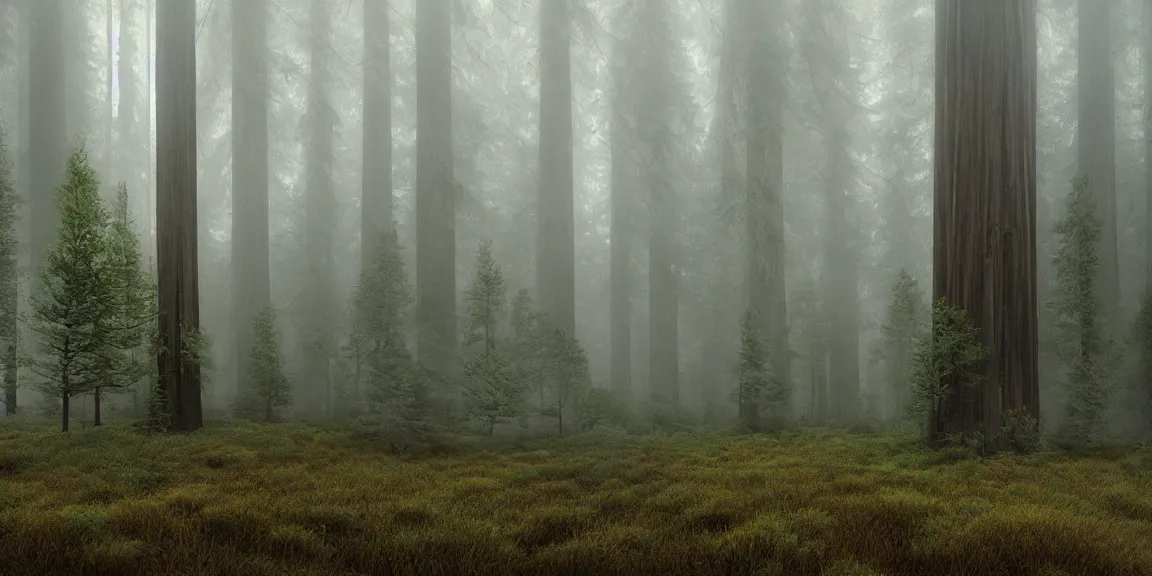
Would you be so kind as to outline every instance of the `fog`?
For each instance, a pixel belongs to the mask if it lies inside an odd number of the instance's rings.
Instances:
[[[178,325],[198,326],[206,345],[188,389],[165,380],[169,396],[198,395],[209,414],[231,414],[246,394],[272,400],[254,380],[255,318],[269,308],[288,393],[269,416],[276,420],[354,419],[395,404],[374,392],[416,379],[436,427],[548,429],[587,399],[584,387],[565,408],[565,388],[542,375],[522,347],[557,330],[586,358],[586,388],[600,389],[635,418],[760,426],[906,422],[921,350],[939,297],[969,312],[987,351],[975,364],[986,388],[969,399],[959,388],[929,400],[938,435],[1001,425],[1000,410],[1023,409],[1052,431],[1089,401],[1099,434],[1125,437],[1148,432],[1147,344],[1133,330],[1149,275],[1147,102],[1144,3],[1040,0],[1003,43],[976,53],[938,53],[936,1],[546,0],[199,0],[194,11],[168,15],[151,0],[7,0],[0,8],[0,105],[17,197],[18,295],[4,325],[24,355],[43,354],[26,322],[60,219],[53,202],[69,150],[83,145],[107,203],[123,182],[145,267],[159,284],[160,333],[178,350]],[[954,56],[959,76],[987,95],[972,62],[1010,60],[1009,78],[1003,121],[983,124],[933,92],[950,84],[936,66]],[[1100,228],[1088,273],[1059,258],[1072,252],[1056,229],[1077,175],[1086,177]],[[93,420],[92,390],[48,394],[34,371],[22,366],[6,402],[45,409],[71,395],[73,418]],[[989,207],[979,216],[1010,239],[969,246],[970,217],[939,212],[939,202],[978,202],[969,181],[1003,203],[1022,202],[1023,212]],[[146,377],[111,390],[108,409],[139,414],[155,382]],[[749,373],[743,318],[760,346],[756,392],[744,387]],[[374,364],[385,347],[408,359],[403,377]],[[1089,273],[1090,309],[1077,305],[1070,277]],[[984,411],[946,423],[952,401],[984,403]],[[1107,347],[1110,360],[1077,366],[1067,345],[1086,355]],[[948,255],[987,252],[978,275]],[[1003,130],[1007,148],[983,148],[989,130]],[[522,320],[528,312],[546,328],[530,338]],[[1004,180],[975,178],[973,170],[1005,171]],[[490,383],[519,374],[514,392]],[[1089,371],[1108,383],[1076,387]],[[971,293],[1001,295],[967,303]],[[943,116],[955,129],[934,129]]]

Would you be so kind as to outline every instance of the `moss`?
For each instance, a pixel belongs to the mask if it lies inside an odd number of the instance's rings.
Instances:
[[[920,451],[904,437],[814,429],[793,431],[780,438],[718,435],[653,438],[593,433],[560,440],[500,442],[445,439],[441,450],[399,460],[339,430],[236,422],[186,435],[145,437],[120,424],[59,434],[54,423],[19,416],[0,426],[0,453],[7,456],[0,474],[0,563],[14,574],[191,574],[252,573],[607,574],[863,575],[914,573],[949,574],[1152,574],[1152,499],[1147,490],[1148,448],[985,458],[947,457]]]

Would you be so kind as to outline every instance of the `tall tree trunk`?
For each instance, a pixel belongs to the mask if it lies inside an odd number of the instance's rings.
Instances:
[[[118,137],[115,155],[118,179],[126,183],[130,196],[130,209],[142,243],[147,246],[151,232],[143,228],[143,223],[151,220],[142,201],[144,195],[148,193],[140,179],[140,160],[143,150],[142,135],[138,113],[138,77],[135,70],[138,56],[138,45],[131,26],[139,5],[136,0],[119,0],[120,22],[118,41],[119,54],[117,66],[118,98],[117,125]],[[149,250],[145,249],[142,255],[146,261]]]
[[[364,2],[364,108],[361,222],[361,273],[370,269],[381,239],[391,234],[394,227],[392,167],[392,113],[389,4],[387,0]]]
[[[329,99],[331,76],[328,52],[331,48],[331,16],[328,0],[311,0],[310,79],[307,120],[309,138],[307,152],[305,249],[308,269],[309,316],[305,364],[307,393],[315,407],[323,407],[325,415],[331,410],[331,379],[330,360],[334,354],[335,326],[332,319],[336,317],[332,283],[335,276],[333,237],[336,220],[333,189],[334,135],[336,120]]]
[[[456,299],[455,200],[457,194],[453,172],[452,125],[451,4],[450,0],[421,0],[416,7],[417,130],[416,223],[418,357],[423,365],[438,372],[455,370],[457,339]]]
[[[671,10],[664,0],[645,0],[641,8],[639,28],[635,32],[639,40],[632,64],[640,92],[635,108],[638,133],[644,136],[639,145],[644,171],[641,176],[647,191],[648,214],[649,352],[649,396],[656,403],[674,405],[679,404],[679,311],[677,251],[674,232],[679,223],[676,177],[677,146],[675,129],[682,93],[673,65],[675,45]]]
[[[859,349],[859,277],[857,259],[852,247],[855,237],[852,221],[853,203],[849,193],[854,184],[849,126],[856,107],[856,88],[850,65],[847,40],[842,26],[832,29],[830,20],[839,24],[842,14],[829,14],[820,0],[807,0],[805,13],[808,29],[805,47],[822,115],[826,153],[825,186],[825,214],[824,257],[827,270],[826,301],[830,307],[829,361],[828,372],[830,417],[842,423],[856,417],[861,396]]]
[[[773,370],[780,382],[791,382],[791,350],[788,337],[787,320],[783,203],[784,182],[783,171],[783,114],[785,94],[785,56],[778,39],[781,14],[774,14],[768,3],[758,0],[744,0],[740,17],[736,21],[746,27],[743,32],[750,43],[752,57],[745,58],[747,95],[746,217],[746,274],[748,306],[754,313],[757,332],[766,336],[771,353]]]
[[[630,399],[632,395],[632,316],[631,293],[632,276],[631,255],[632,236],[629,227],[634,216],[630,199],[634,178],[630,169],[629,152],[632,143],[629,137],[627,106],[627,97],[623,94],[627,88],[622,64],[614,61],[614,90],[610,126],[611,167],[610,232],[610,369],[612,390],[621,398]]]
[[[981,426],[988,439],[999,433],[1003,410],[1025,408],[1034,417],[1038,417],[1036,285],[1036,33],[1034,0],[938,0],[936,15],[935,189],[933,295],[970,312],[990,353],[978,368],[987,378],[979,390],[949,378],[949,395],[941,402],[933,420],[930,440],[954,433],[971,433]]]
[[[148,161],[146,174],[144,222],[147,233],[143,238],[146,248],[145,255],[151,261],[150,270],[154,278],[158,277],[158,272],[153,240],[154,214],[153,205],[157,197],[156,185],[154,172],[153,143],[153,106],[154,84],[153,52],[154,48],[153,25],[155,14],[154,0],[147,0],[145,17],[146,25],[145,37],[146,41],[145,59],[146,77],[145,102],[146,118],[144,132]]]
[[[1142,61],[1145,80],[1144,103],[1145,176],[1145,200],[1146,204],[1145,227],[1145,249],[1146,287],[1152,287],[1152,0],[1145,0],[1143,4],[1143,33],[1142,37],[1143,47]],[[1152,387],[1152,377],[1148,384]]]
[[[29,61],[30,70],[36,71],[30,75],[29,109],[30,133],[30,275],[32,282],[31,295],[39,292],[40,272],[54,239],[59,219],[54,202],[55,191],[63,176],[67,152],[67,135],[65,97],[65,63],[62,30],[64,19],[62,0],[39,0],[32,5],[33,17]]]
[[[1077,135],[1078,155],[1078,172],[1086,176],[1096,204],[1097,213],[1102,225],[1099,249],[1098,288],[1103,304],[1102,311],[1107,318],[1106,325],[1112,330],[1120,327],[1119,306],[1120,294],[1117,246],[1115,154],[1115,91],[1111,41],[1112,3],[1089,0],[1080,0],[1078,20],[1078,131]]]
[[[96,88],[93,67],[100,66],[90,60],[92,46],[95,40],[90,2],[64,2],[62,25],[66,40],[64,44],[65,79],[67,88],[64,93],[66,125],[69,146],[82,141],[91,152],[98,148],[96,139],[101,127],[94,122],[94,111],[99,109],[100,103],[93,95]]]
[[[32,293],[38,292],[39,272],[53,240],[58,218],[53,202],[55,190],[60,181],[67,151],[64,96],[65,68],[62,33],[63,13],[62,0],[50,0],[42,2],[28,2],[26,9],[29,18],[28,69],[37,71],[28,75],[28,84],[26,89],[29,132],[29,164],[30,244]]]
[[[269,176],[268,100],[269,96],[267,29],[268,12],[266,0],[246,0],[232,3],[233,50],[232,135],[233,172],[232,201],[232,257],[233,323],[235,338],[236,379],[240,394],[247,390],[249,352],[256,340],[252,329],[254,317],[271,303],[270,285],[269,210],[268,204]]]
[[[102,174],[105,191],[109,199],[113,198],[117,188],[116,179],[123,178],[123,174],[117,174],[114,165],[113,127],[115,119],[114,114],[113,97],[115,74],[115,66],[114,15],[113,0],[107,0],[105,17],[107,53],[106,68],[105,121],[104,148],[102,156],[104,167]]]
[[[159,373],[166,387],[173,430],[191,431],[203,425],[199,363],[188,360],[183,340],[184,331],[199,331],[199,293],[197,259],[196,55],[195,50],[196,0],[165,0],[157,5],[157,182],[157,255],[161,345],[157,360]]]
[[[538,194],[538,241],[536,258],[537,290],[542,308],[560,328],[570,335],[575,335],[575,261],[573,165],[572,100],[570,22],[568,11],[568,0],[541,0],[540,55],[540,174]]]

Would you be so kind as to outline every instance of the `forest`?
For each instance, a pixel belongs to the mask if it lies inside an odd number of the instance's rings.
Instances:
[[[167,575],[491,574],[772,575],[1152,575],[1152,95],[1152,0],[0,0],[0,574]]]

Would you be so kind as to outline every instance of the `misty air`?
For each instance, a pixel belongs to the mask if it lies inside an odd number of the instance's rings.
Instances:
[[[0,0],[0,576],[481,575],[661,576],[1152,575],[1152,0]]]

